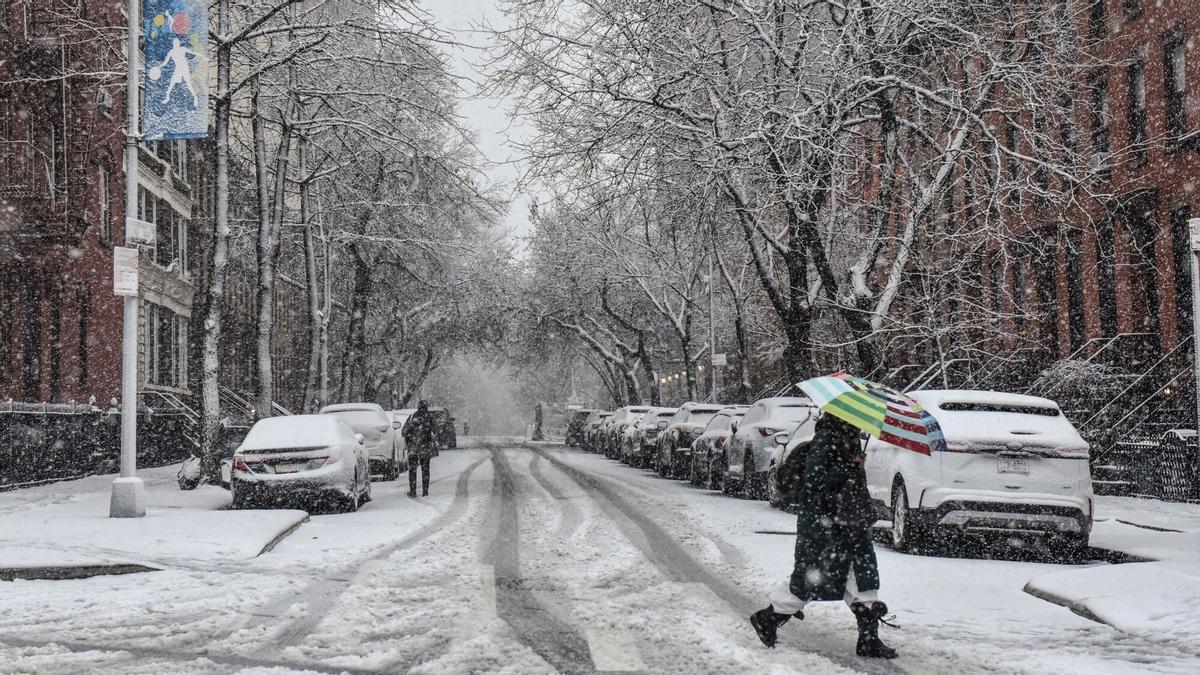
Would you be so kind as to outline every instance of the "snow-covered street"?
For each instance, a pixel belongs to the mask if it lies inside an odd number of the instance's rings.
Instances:
[[[374,500],[357,513],[313,516],[272,550],[241,562],[223,558],[146,557],[163,571],[77,580],[0,582],[0,672],[320,672],[513,673],[621,671],[699,673],[758,672],[942,672],[1195,672],[1200,666],[1200,646],[1182,636],[1123,633],[1022,592],[1030,579],[1071,568],[1043,563],[920,557],[879,549],[884,594],[902,627],[885,633],[902,654],[894,663],[870,662],[854,657],[853,617],[840,602],[812,605],[804,621],[788,624],[775,651],[762,648],[745,619],[790,565],[793,538],[794,518],[759,502],[732,499],[559,446],[499,443],[443,453],[435,462],[430,497],[409,499],[402,482],[374,484]],[[107,479],[94,478],[1,494],[0,515],[52,508],[107,490]],[[147,471],[152,504],[169,497],[171,469]]]

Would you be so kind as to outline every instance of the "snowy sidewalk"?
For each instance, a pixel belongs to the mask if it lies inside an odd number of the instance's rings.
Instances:
[[[94,477],[0,494],[0,579],[25,578],[64,578],[137,571],[181,565],[245,561],[259,555],[306,520],[309,514],[299,510],[228,511],[229,492],[211,485],[189,492],[179,490],[173,479],[176,466],[144,471],[146,482],[147,516],[139,519],[114,519],[107,517],[112,476]]]
[[[1112,626],[1124,632],[1155,639],[1175,639],[1200,632],[1200,505],[1118,497],[1098,497],[1091,543],[1093,547],[1122,552],[1138,559],[1152,561],[1115,565],[1101,565],[1051,574],[1035,578],[1026,585],[1026,592],[1051,602],[1062,605],[1083,616]]]

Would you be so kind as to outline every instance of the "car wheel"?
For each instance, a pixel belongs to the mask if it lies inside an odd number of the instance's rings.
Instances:
[[[726,458],[722,457],[720,461],[721,483],[721,490],[723,494],[730,496],[737,496],[741,489],[741,482],[730,474],[728,462]]]
[[[782,492],[778,483],[778,466],[773,463],[768,470],[766,482],[766,490],[768,503],[774,508],[779,509],[784,509],[786,505]]]
[[[892,501],[892,543],[895,550],[906,552],[914,551],[920,544],[921,534],[913,518],[913,514],[910,508],[906,490],[903,481],[897,483],[893,490]]]
[[[360,503],[367,503],[372,501],[372,485],[369,476],[368,476]]]
[[[671,477],[673,473],[673,469],[671,459],[673,452],[668,446],[665,453],[661,451],[656,451],[657,461],[657,472],[660,477],[665,478]]]
[[[249,508],[252,506],[251,501],[245,491],[245,489],[240,487],[235,480],[231,480],[230,484],[231,500],[230,508],[236,510]]]
[[[757,475],[756,467],[752,456],[748,452],[743,461],[742,490],[744,498],[752,500],[758,500],[763,498],[763,490],[760,479]]]
[[[709,462],[707,478],[707,485],[708,489],[715,490],[724,491],[722,474],[718,472],[717,462],[718,460],[710,458]]]
[[[690,457],[687,478],[689,483],[694,486],[699,486],[701,483],[701,478],[696,454],[693,452],[692,456]]]

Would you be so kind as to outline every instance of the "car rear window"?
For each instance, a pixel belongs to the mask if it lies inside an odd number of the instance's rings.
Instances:
[[[784,421],[801,422],[812,416],[815,411],[813,407],[809,406],[795,405],[788,405],[777,408],[774,418]]]
[[[992,403],[960,402],[944,402],[939,405],[940,410],[955,412],[995,412],[1034,415],[1049,417],[1058,417],[1062,414],[1058,409],[1040,406],[1016,405]]]
[[[691,414],[688,420],[688,424],[701,425],[705,425],[713,418],[716,413],[709,411],[698,411]]]
[[[377,412],[369,410],[344,410],[327,413],[341,419],[353,428],[360,429],[386,423],[386,419]]]

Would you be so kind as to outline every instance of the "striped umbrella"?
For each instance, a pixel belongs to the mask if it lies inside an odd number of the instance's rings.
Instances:
[[[814,378],[800,383],[799,387],[824,411],[845,421],[882,441],[926,455],[933,450],[946,450],[945,438],[937,420],[910,397],[889,387],[845,373],[837,373],[832,375]]]

